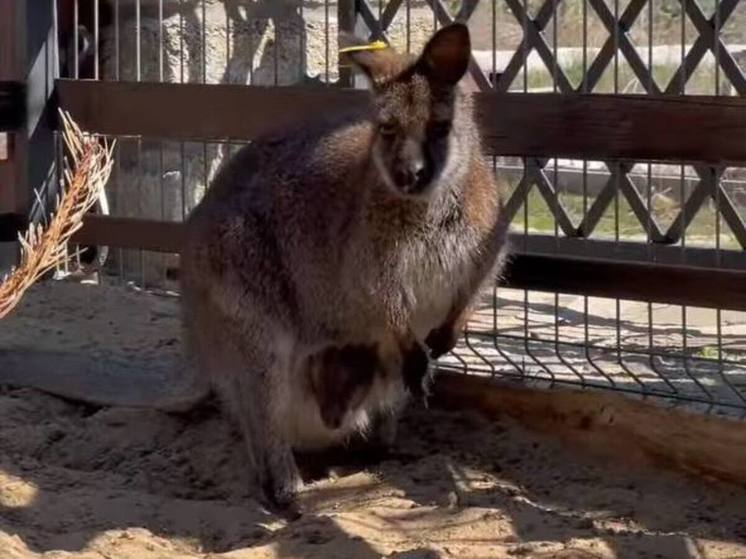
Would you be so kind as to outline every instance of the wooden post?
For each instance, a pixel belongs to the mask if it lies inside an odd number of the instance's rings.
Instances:
[[[0,80],[18,84],[24,82],[25,54],[25,3],[21,0],[7,0],[0,3]],[[24,134],[15,129],[1,133],[0,142],[6,147],[0,155],[0,215],[7,215],[10,219],[23,209],[20,203],[21,193],[25,184],[26,154]],[[17,251],[17,242],[0,242],[0,276],[15,262]]]
[[[11,0],[0,3],[0,80],[19,85],[25,81],[25,10],[25,2],[18,0]],[[24,209],[20,201],[22,188],[25,181],[25,147],[22,134],[19,130],[4,131],[5,157],[0,158],[0,213],[15,213]]]
[[[0,215],[7,217],[3,223],[24,226],[31,209],[35,191],[51,202],[45,207],[38,208],[32,218],[38,220],[51,205],[56,190],[54,137],[51,124],[56,116],[50,102],[54,87],[54,80],[58,75],[58,57],[54,8],[56,0],[5,0],[0,3],[0,81],[10,82],[22,90],[24,98],[17,124],[12,131],[1,132],[5,135],[0,142],[4,147],[0,163]],[[16,242],[0,242],[0,274],[16,261],[18,247]],[[1,241],[15,236],[12,231],[5,231]]]

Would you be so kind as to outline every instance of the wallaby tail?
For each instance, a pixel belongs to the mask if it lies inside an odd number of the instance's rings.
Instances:
[[[187,373],[186,367],[179,363],[156,364],[151,361],[112,359],[99,360],[82,354],[58,351],[40,351],[19,348],[0,351],[0,384],[14,386],[34,388],[58,396],[95,405],[109,405],[147,408],[170,412],[187,411],[209,395],[209,389]]]

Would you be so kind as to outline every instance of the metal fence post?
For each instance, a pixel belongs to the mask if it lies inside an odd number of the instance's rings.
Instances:
[[[357,0],[338,0],[338,25],[339,31],[354,34],[356,31],[358,17]],[[352,68],[343,65],[340,60],[339,67],[339,85],[342,87],[355,87],[355,76]]]

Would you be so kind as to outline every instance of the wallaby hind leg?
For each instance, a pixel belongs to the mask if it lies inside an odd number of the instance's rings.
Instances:
[[[235,319],[222,312],[206,297],[191,297],[188,315],[187,340],[189,349],[202,373],[225,404],[240,430],[245,443],[250,474],[258,495],[270,506],[275,509],[289,506],[300,485],[300,479],[290,446],[275,423],[271,407],[278,404],[279,395],[275,394],[271,376],[283,372],[275,370],[279,363],[271,354],[271,343],[265,337],[266,328],[246,323],[239,324]],[[258,323],[261,317],[255,317]]]
[[[287,514],[291,517],[297,517],[298,513],[294,500],[297,493],[302,486],[302,480],[290,445],[273,423],[272,411],[269,407],[274,399],[270,393],[271,387],[267,380],[268,371],[255,370],[245,371],[243,375],[236,375],[232,384],[231,395],[227,396],[231,401],[231,408],[238,423],[244,439],[249,463],[257,489],[260,491],[266,504],[275,511]]]

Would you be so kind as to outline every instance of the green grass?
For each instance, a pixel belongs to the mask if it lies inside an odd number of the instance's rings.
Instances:
[[[703,346],[696,352],[695,356],[707,359],[715,360],[718,359],[719,353],[719,349],[715,346]]]
[[[624,196],[620,194],[608,207],[592,234],[590,238],[644,241],[648,238],[644,229],[630,208]],[[528,231],[532,233],[554,234],[556,221],[546,201],[534,187],[529,195],[527,210],[525,205],[520,208],[511,225],[511,229],[516,232]],[[700,210],[688,228],[686,234],[686,242],[688,246],[716,247],[716,235],[718,228],[716,211],[707,203]],[[594,200],[589,197],[585,202],[582,195],[560,193],[557,200],[564,208],[575,226],[578,226],[584,214],[584,208],[590,208]],[[720,247],[724,249],[740,250],[740,246],[721,218],[720,220]],[[665,233],[666,226],[679,209],[675,208],[662,219],[658,219],[660,227]]]

